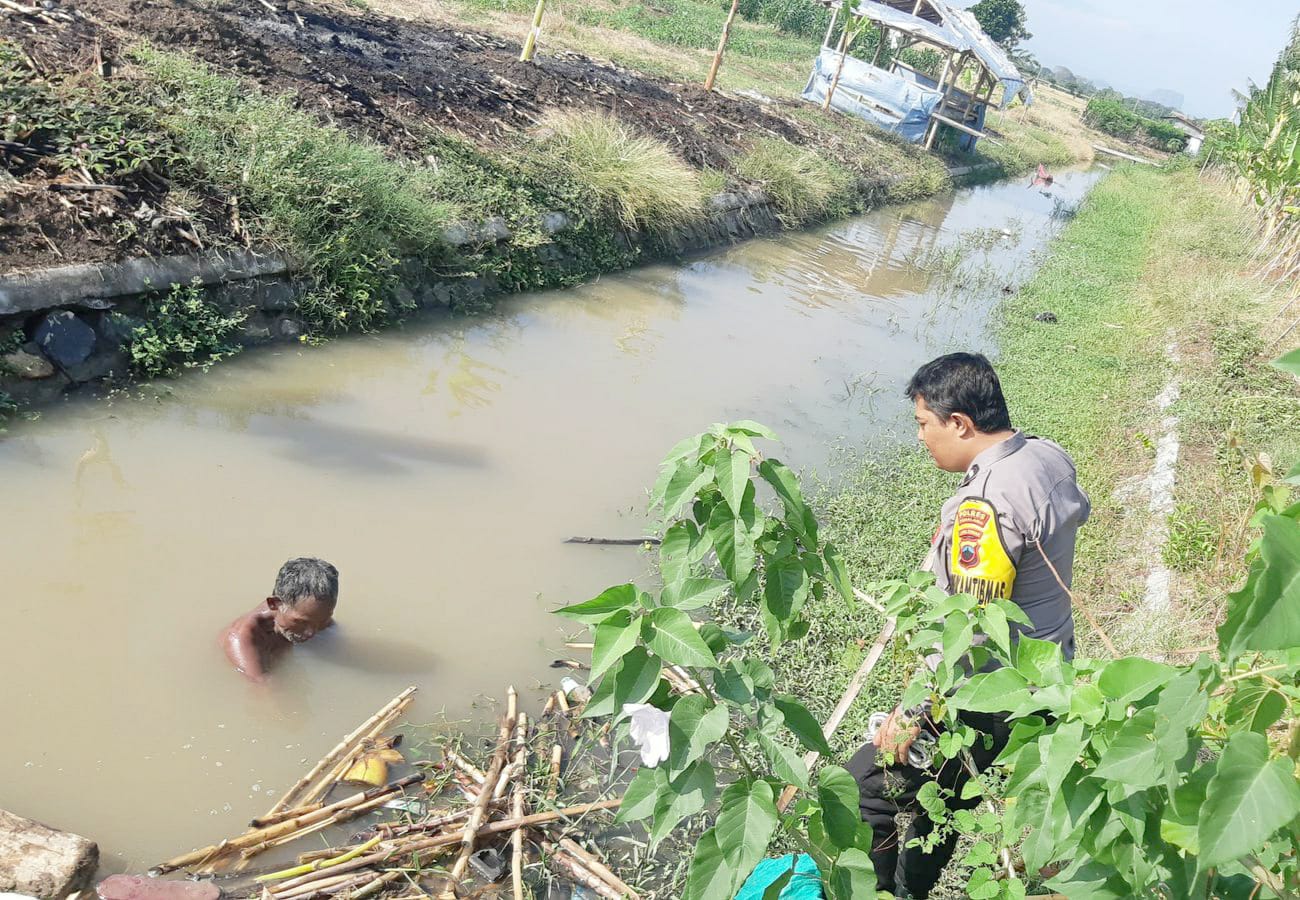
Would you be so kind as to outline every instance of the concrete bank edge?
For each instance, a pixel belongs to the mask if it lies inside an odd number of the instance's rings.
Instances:
[[[0,327],[22,323],[26,330],[74,327],[94,345],[87,357],[70,365],[47,340],[27,342],[18,353],[0,357],[0,389],[27,406],[47,404],[71,387],[129,375],[124,343],[129,330],[109,318],[110,313],[123,313],[128,325],[148,294],[178,285],[201,284],[215,303],[249,311],[240,342],[246,346],[298,339],[307,328],[294,314],[296,298],[309,286],[292,258],[273,250],[231,250],[161,257],[138,257],[115,263],[67,265],[0,276]],[[708,214],[699,222],[654,237],[626,232],[620,238],[646,262],[707,250],[783,230],[770,197],[759,189],[721,192],[710,199]],[[413,309],[446,308],[457,304],[480,302],[502,290],[488,277],[469,275],[454,278],[435,276],[413,263],[404,263],[400,302]],[[513,236],[503,219],[490,219],[483,222],[453,225],[444,236],[453,247],[505,245]],[[554,235],[571,227],[567,215],[555,212],[544,215],[543,228]],[[950,177],[959,179],[998,167],[994,164],[949,168]],[[868,186],[881,194],[905,179],[896,176]]]

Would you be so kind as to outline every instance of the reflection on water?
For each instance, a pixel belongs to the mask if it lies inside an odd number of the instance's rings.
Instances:
[[[564,639],[548,610],[644,572],[646,562],[635,549],[564,545],[573,534],[624,537],[642,534],[644,496],[662,452],[682,435],[727,418],[758,418],[783,434],[782,457],[798,467],[825,467],[832,443],[908,439],[901,384],[919,362],[945,349],[989,347],[987,319],[1002,290],[983,278],[937,284],[907,261],[932,257],[977,228],[1012,232],[972,250],[968,262],[1014,284],[1054,226],[1052,201],[1013,183],[885,210],[822,230],[751,242],[680,265],[650,267],[571,290],[517,298],[482,319],[432,317],[382,335],[252,353],[134,400],[74,404],[18,426],[0,444],[8,519],[0,559],[6,582],[0,628],[6,639],[0,805],[99,840],[109,869],[135,868],[235,832],[354,725],[409,682],[422,686],[414,720],[468,716],[481,695],[500,695],[507,683],[531,691],[556,675],[547,665]],[[291,653],[269,686],[250,686],[229,670],[216,641],[220,628],[266,596],[282,561],[298,555],[322,555],[342,571],[338,629]],[[1061,178],[1057,193],[1081,197],[1092,176]]]

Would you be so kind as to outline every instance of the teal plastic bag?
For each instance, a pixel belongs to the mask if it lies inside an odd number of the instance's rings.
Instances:
[[[781,857],[766,859],[759,863],[743,885],[735,900],[762,900],[764,891],[795,865],[795,874],[779,894],[780,900],[824,900],[819,869],[813,859],[808,854],[800,854],[796,864],[793,853]]]

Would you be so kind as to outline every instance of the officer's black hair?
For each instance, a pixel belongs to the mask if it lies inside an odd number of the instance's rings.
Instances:
[[[999,380],[989,360],[983,354],[959,352],[939,357],[920,367],[908,382],[905,395],[914,402],[919,396],[938,418],[945,421],[954,413],[962,413],[970,417],[977,430],[988,434],[1011,429],[1010,417]]]

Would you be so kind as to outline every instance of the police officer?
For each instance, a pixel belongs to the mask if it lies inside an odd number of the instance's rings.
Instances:
[[[941,470],[965,473],[954,496],[946,502],[924,567],[935,573],[938,585],[949,592],[1011,600],[1023,609],[1033,626],[1013,626],[1013,640],[1021,633],[1060,644],[1066,660],[1074,654],[1074,627],[1069,594],[1076,534],[1091,510],[1088,496],[1077,486],[1074,463],[1060,445],[1013,430],[997,374],[981,354],[952,353],[923,365],[907,384],[906,396],[914,402],[918,436]],[[894,710],[847,766],[859,784],[862,818],[874,827],[872,857],[880,889],[915,898],[926,898],[955,849],[955,833],[935,842],[931,852],[907,846],[914,838],[926,839],[935,826],[915,801],[920,786],[932,779],[954,792],[952,808],[972,808],[979,800],[960,801],[961,788],[971,775],[956,761],[946,762],[937,772],[908,764],[911,746],[923,729],[933,736],[936,728],[920,710]],[[993,738],[990,746],[979,740],[970,751],[979,770],[989,765],[1005,745],[1010,731],[1004,716],[962,713],[962,722]],[[901,845],[895,817],[901,810],[915,814]],[[893,765],[878,757],[881,748],[892,749]]]

